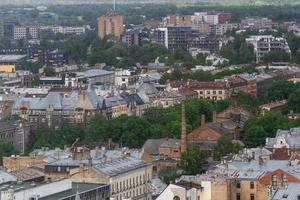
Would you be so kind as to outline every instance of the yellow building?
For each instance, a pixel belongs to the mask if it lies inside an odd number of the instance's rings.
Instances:
[[[17,71],[16,70],[16,66],[14,65],[0,65],[0,72],[5,72],[9,73]]]
[[[103,39],[105,36],[110,35],[114,36],[115,37],[120,38],[120,37],[124,30],[123,23],[124,23],[124,19],[122,15],[118,15],[114,13],[106,13],[108,14],[99,17],[98,22],[98,34],[99,38]]]

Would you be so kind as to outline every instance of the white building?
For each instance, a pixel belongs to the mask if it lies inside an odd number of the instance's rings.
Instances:
[[[254,49],[254,53],[256,57],[256,62],[258,63],[262,61],[263,57],[269,53],[270,51],[277,50],[283,50],[289,54],[291,54],[291,51],[287,42],[285,38],[277,37],[275,37],[271,35],[254,35],[247,38],[246,37],[246,42],[253,45]]]
[[[190,182],[177,182],[179,183],[171,184],[158,196],[156,200],[190,200],[211,199],[209,198],[201,197],[204,189],[200,184],[198,184]]]
[[[115,85],[120,86],[125,86],[132,85],[137,82],[137,78],[138,78],[135,72],[135,71],[130,70],[126,70],[120,69],[115,71]]]

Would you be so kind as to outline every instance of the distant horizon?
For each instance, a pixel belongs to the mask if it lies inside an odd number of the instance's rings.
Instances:
[[[273,0],[116,0],[117,5],[118,4],[151,4],[155,3],[172,4],[192,4],[203,3],[208,5],[212,5],[216,4],[221,5],[277,5],[283,5],[296,4],[300,4],[300,1],[294,0],[276,0],[276,2]],[[89,4],[113,4],[113,0],[50,0],[1,0],[0,5],[35,5],[33,6],[42,5],[68,5]]]

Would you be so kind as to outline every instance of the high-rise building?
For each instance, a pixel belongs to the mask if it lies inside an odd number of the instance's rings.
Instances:
[[[192,25],[192,20],[190,15],[186,15],[182,16],[178,15],[171,15],[173,16],[169,16],[165,18],[164,19],[164,24],[167,25]]]
[[[120,38],[124,30],[123,25],[124,20],[122,15],[118,15],[115,13],[111,12],[99,17],[98,20],[98,34],[99,38],[103,39],[105,36],[110,35],[114,36],[115,37]]]
[[[176,50],[174,49],[181,48],[187,50],[188,46],[188,41],[192,32],[191,27],[192,26],[170,26],[172,25],[165,27],[162,28],[158,28],[155,33],[155,41],[158,43],[162,44],[167,48],[171,50]]]
[[[4,25],[2,21],[0,19],[0,38],[1,40],[4,36]]]

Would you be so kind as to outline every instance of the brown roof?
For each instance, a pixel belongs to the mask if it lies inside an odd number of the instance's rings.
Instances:
[[[203,81],[190,80],[186,81],[170,81],[170,84],[172,88],[183,88],[200,89],[226,89],[226,83],[221,81]]]
[[[206,125],[202,126],[201,126],[194,130],[190,133],[188,135],[188,141],[190,142],[197,143],[210,142],[214,142],[218,140],[221,136],[218,132],[211,128]]]

